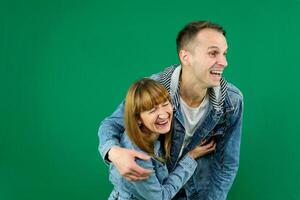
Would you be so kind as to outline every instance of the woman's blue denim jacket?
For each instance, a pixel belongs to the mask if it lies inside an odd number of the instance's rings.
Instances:
[[[114,188],[108,200],[131,200],[135,199],[144,200],[169,200],[174,197],[176,193],[180,190],[193,174],[197,166],[197,162],[189,156],[187,155],[182,159],[180,160],[173,171],[169,174],[166,164],[161,162],[153,157],[149,160],[137,160],[137,163],[144,168],[151,169],[153,172],[148,179],[141,181],[134,182],[128,181],[120,175],[118,171],[113,164],[110,164],[110,174],[109,176],[110,180],[114,186]],[[137,151],[143,152],[135,145],[130,141],[126,133],[124,133],[121,138],[120,143],[121,146],[129,149],[133,149]],[[162,157],[162,150],[160,145],[160,141],[156,141],[155,146],[154,145],[156,155]]]
[[[192,199],[215,200],[225,200],[228,192],[231,187],[237,172],[239,164],[240,148],[242,124],[243,102],[243,97],[241,92],[233,85],[222,79],[220,87],[208,89],[210,97],[209,107],[201,124],[198,124],[190,143],[183,149],[182,157],[200,143],[201,139],[209,140],[213,137],[217,144],[215,152],[202,157],[197,160],[198,165],[193,175],[180,192],[173,199]],[[165,69],[163,72],[151,76],[152,78],[163,84],[170,93],[172,97],[172,101],[174,109],[174,120],[171,153],[171,160],[167,165],[169,171],[173,171],[180,159],[179,154],[183,143],[185,130],[183,118],[180,107],[179,100],[179,77],[173,78],[176,70],[180,69],[180,66],[175,65]],[[102,157],[107,163],[106,155],[112,146],[120,146],[120,140],[124,131],[123,112],[124,114],[124,101],[112,115],[102,121],[98,133],[100,141],[99,150]],[[174,79],[176,84],[174,90]]]

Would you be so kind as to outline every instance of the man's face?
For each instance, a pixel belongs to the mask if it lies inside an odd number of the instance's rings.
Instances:
[[[191,42],[191,46],[189,64],[191,68],[193,78],[198,82],[205,88],[211,88],[209,87],[219,86],[222,75],[224,69],[227,65],[226,55],[227,51],[227,44],[226,39],[223,34],[212,29],[204,29],[199,32],[196,37],[194,41]]]

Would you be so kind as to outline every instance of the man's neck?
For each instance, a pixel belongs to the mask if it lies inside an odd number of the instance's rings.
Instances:
[[[185,76],[183,70],[180,79],[180,96],[188,106],[193,107],[197,107],[201,104],[207,93],[207,88],[203,87],[201,87],[201,85],[192,79]]]

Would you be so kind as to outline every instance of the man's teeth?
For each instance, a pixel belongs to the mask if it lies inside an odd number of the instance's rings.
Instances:
[[[222,71],[218,71],[212,70],[211,73],[215,75],[220,75],[224,72]]]

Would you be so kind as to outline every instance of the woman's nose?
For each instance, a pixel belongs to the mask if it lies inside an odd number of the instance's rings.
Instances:
[[[162,110],[158,113],[158,117],[161,118],[166,118],[168,115],[166,111]]]

